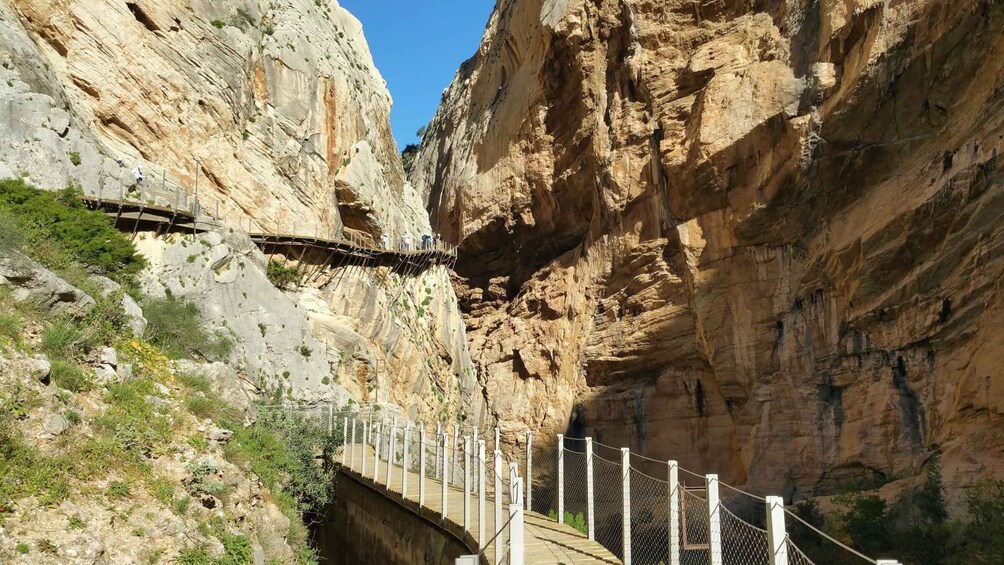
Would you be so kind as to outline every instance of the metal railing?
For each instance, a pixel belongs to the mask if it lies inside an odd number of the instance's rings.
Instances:
[[[460,526],[477,540],[481,554],[491,556],[494,564],[522,563],[524,510],[579,530],[583,538],[600,544],[627,565],[815,565],[796,544],[787,531],[791,519],[845,552],[847,562],[899,565],[895,560],[870,558],[811,525],[787,508],[781,497],[755,495],[722,482],[716,474],[699,474],[682,467],[674,460],[661,461],[585,438],[557,436],[554,448],[536,449],[533,433],[508,434],[510,461],[504,461],[502,435],[498,427],[428,422],[410,422],[374,405],[355,406],[350,414],[334,407],[280,407],[319,417],[320,426],[344,438],[349,447],[342,452],[342,461],[372,480],[398,489],[402,497],[441,512],[441,517]],[[373,448],[369,461],[362,445]]]

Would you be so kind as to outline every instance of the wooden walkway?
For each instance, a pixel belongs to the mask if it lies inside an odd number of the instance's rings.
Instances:
[[[443,521],[442,502],[442,482],[429,476],[425,478],[426,485],[424,507],[419,506],[419,473],[408,470],[408,498],[401,497],[403,485],[403,468],[398,463],[394,465],[389,488],[386,484],[387,461],[381,457],[379,474],[374,481],[375,450],[372,446],[355,444],[355,458],[349,457],[343,471],[370,488],[383,491],[396,502],[413,510],[462,539],[473,549],[479,548],[482,539],[489,540],[495,536],[495,504],[492,489],[486,491],[485,538],[479,530],[478,494],[470,494],[470,526],[465,533],[463,526],[464,508],[464,493],[461,487],[450,485],[447,492],[447,519]],[[621,564],[619,560],[597,542],[588,540],[585,535],[567,525],[562,525],[536,513],[524,512],[524,562],[528,565]],[[501,543],[503,555],[507,550],[508,533],[505,531],[483,551],[481,563],[494,564],[496,543]],[[509,518],[508,496],[503,497],[503,526]],[[366,473],[362,475],[363,449],[366,450]],[[490,475],[487,482],[491,485],[495,483]],[[509,564],[507,556],[501,563]],[[341,450],[336,456],[341,460]],[[353,447],[348,444],[349,454]]]
[[[266,254],[283,256],[306,265],[330,267],[354,266],[384,266],[402,274],[413,275],[435,266],[444,265],[452,269],[457,259],[456,249],[448,246],[431,249],[398,250],[375,247],[370,242],[359,239],[334,239],[286,234],[259,233],[248,233],[251,240]],[[191,233],[216,229],[224,225],[219,221],[206,215],[196,216],[193,211],[174,207],[127,200],[101,200],[86,196],[83,200],[87,207],[100,211],[111,218],[120,230],[133,233],[153,231],[159,233]]]

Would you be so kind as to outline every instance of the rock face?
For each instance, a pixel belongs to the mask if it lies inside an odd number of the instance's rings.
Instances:
[[[157,0],[48,2],[43,0],[0,0],[0,177],[21,176],[41,187],[55,189],[76,182],[87,194],[115,200],[132,189],[132,166],[142,164],[147,176],[144,198],[156,191],[155,204],[187,206],[197,191],[203,210],[223,220],[224,230],[192,240],[141,237],[140,249],[151,260],[142,285],[155,297],[170,293],[196,301],[218,330],[231,334],[237,346],[238,371],[253,382],[305,401],[347,400],[394,402],[413,415],[480,414],[484,402],[467,353],[464,329],[448,274],[441,270],[406,279],[357,266],[338,269],[301,293],[281,293],[263,276],[267,261],[245,237],[249,224],[252,231],[324,236],[349,234],[376,242],[384,232],[394,241],[408,233],[416,239],[431,229],[421,196],[407,183],[389,124],[390,96],[373,63],[359,22],[333,0],[230,0],[223,2]],[[146,328],[141,312],[132,309],[137,335]],[[202,163],[196,182],[195,159]]]
[[[224,2],[144,0],[126,2],[78,0],[55,3],[43,0],[3,0],[0,4],[0,156],[0,178],[23,174],[42,187],[61,188],[75,181],[88,193],[113,198],[132,180],[129,170],[136,164],[144,165],[148,184],[167,183],[169,194],[177,187],[190,197],[195,192],[196,160],[200,161],[199,196],[205,210],[237,226],[252,222],[255,230],[304,234],[338,234],[344,227],[378,237],[381,230],[420,231],[428,224],[417,194],[407,186],[389,124],[390,96],[373,63],[358,21],[333,0],[229,0]],[[119,157],[127,163],[124,170],[114,162]]]
[[[398,406],[412,418],[451,418],[461,411],[473,418],[481,418],[484,402],[467,349],[465,329],[447,272],[441,266],[416,276],[403,278],[378,268],[344,267],[323,272],[316,283],[288,292],[279,291],[265,275],[266,258],[241,231],[225,231],[188,236],[154,237],[146,233],[137,240],[137,247],[150,264],[140,277],[144,292],[152,297],[172,296],[196,302],[211,327],[234,341],[234,350],[229,361],[240,375],[265,393],[280,392],[285,399],[307,402],[376,402]]]
[[[498,3],[478,53],[461,68],[426,136],[411,180],[426,196],[435,228],[461,244],[459,293],[490,414],[548,432],[592,436],[731,481],[796,497],[833,491],[844,481],[914,476],[939,448],[948,486],[968,485],[976,476],[1004,473],[1000,419],[1004,406],[1004,293],[1004,218],[1002,96],[1004,89],[1004,4],[985,0],[937,1],[706,2],[629,0],[517,0]]]

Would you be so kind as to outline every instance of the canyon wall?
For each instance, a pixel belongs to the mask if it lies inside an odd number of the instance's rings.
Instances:
[[[421,145],[411,181],[425,195],[434,228],[461,245],[457,288],[489,414],[510,427],[528,426],[547,434],[562,432],[636,450],[758,490],[798,497],[833,492],[849,482],[880,482],[917,476],[934,452],[941,451],[945,481],[952,488],[1004,470],[1000,421],[1004,408],[1004,297],[1000,289],[1004,265],[1004,166],[997,153],[1004,148],[1004,4],[987,0],[820,0],[692,2],[688,0],[499,0],[478,52],[461,67]]]
[[[430,232],[421,196],[408,185],[389,123],[391,97],[373,62],[360,23],[334,0],[70,0],[0,0],[0,178],[18,177],[47,190],[79,185],[87,195],[116,199],[134,189],[132,167],[143,166],[146,191],[160,191],[156,204],[183,206],[197,195],[205,212],[223,221],[220,231],[198,238],[138,238],[151,267],[143,274],[144,290],[153,296],[171,295],[195,301],[214,326],[237,343],[232,364],[252,383],[300,401],[377,401],[397,406],[413,418],[480,416],[484,401],[468,356],[465,333],[448,271],[439,267],[405,277],[342,260],[336,268],[318,272],[311,263],[311,284],[281,294],[264,277],[268,261],[246,237],[246,231],[329,237],[352,236],[375,245],[383,232],[393,238]]]

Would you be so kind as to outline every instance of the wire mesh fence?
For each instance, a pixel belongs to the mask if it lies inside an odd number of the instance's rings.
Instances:
[[[533,456],[533,477],[529,479],[532,483],[532,497],[530,510],[557,522],[558,500],[558,448],[539,451]]]
[[[588,536],[588,499],[587,472],[586,441],[567,438],[563,447],[564,467],[563,479],[564,489],[564,515],[562,519],[563,523],[572,527],[583,534]]]
[[[595,502],[595,540],[619,559],[623,559],[623,469],[619,452],[594,443],[593,462],[594,466]]]
[[[817,545],[801,546],[804,534],[867,562],[874,562],[797,517],[776,498],[756,496],[705,475],[697,474],[669,462],[660,462],[630,453],[624,466],[625,451],[579,438],[562,438],[561,443],[534,446],[532,473],[525,486],[534,490],[530,510],[580,531],[585,537],[591,525],[597,542],[618,558],[624,560],[626,544],[630,549],[630,564],[653,565],[679,562],[683,565],[768,565],[772,562],[768,522],[778,525],[778,513],[783,508],[791,538],[783,538],[790,565],[815,565],[811,552]],[[512,541],[509,525],[513,478],[527,470],[526,459],[510,451],[507,457],[496,457],[494,434],[443,426],[437,435],[435,426],[427,423],[423,435],[420,426],[375,413],[358,414],[315,407],[269,412],[269,418],[290,419],[331,431],[336,443],[346,443],[346,458],[356,469],[369,453],[366,477],[403,492],[408,475],[407,499],[419,500],[418,472],[425,468],[425,505],[441,508],[450,521],[468,528],[489,564],[506,554]],[[586,477],[592,474],[592,502]],[[377,450],[382,469],[374,469]],[[721,501],[709,508],[709,499]],[[624,523],[626,510],[631,522]]]
[[[787,547],[788,565],[815,565],[795,544],[789,536],[785,541]]]
[[[696,488],[688,488],[683,486],[680,492],[680,549],[681,565],[708,565],[710,561],[710,532],[708,508],[706,499],[699,495],[703,491]]]
[[[632,563],[640,565],[655,565],[669,563],[669,526],[668,482],[649,475],[631,467],[630,472],[630,495],[631,541]]]

